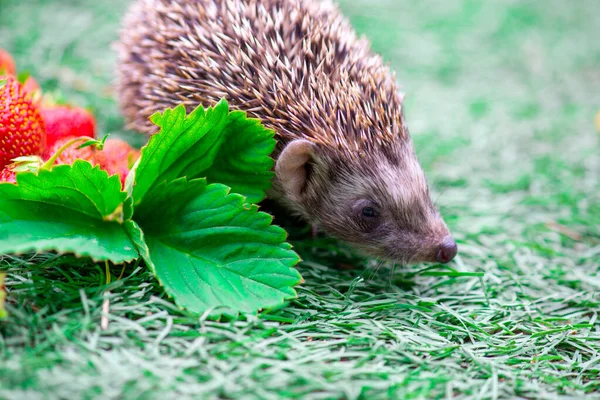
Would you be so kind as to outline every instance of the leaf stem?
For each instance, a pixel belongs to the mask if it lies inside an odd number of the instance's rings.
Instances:
[[[88,137],[78,137],[68,141],[63,145],[42,165],[41,169],[47,170],[51,168],[63,152],[74,144],[80,142],[88,141],[91,139]]]
[[[106,279],[106,285],[110,284],[111,280],[110,270],[108,261],[105,261]]]
[[[127,264],[125,263],[123,263],[123,266],[119,276],[117,279],[118,280],[120,280],[122,278]]]

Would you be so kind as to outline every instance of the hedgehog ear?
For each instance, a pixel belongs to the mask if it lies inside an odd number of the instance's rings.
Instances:
[[[279,156],[276,163],[275,170],[277,178],[285,193],[296,198],[301,197],[307,182],[308,176],[308,167],[310,162],[314,160],[315,154],[315,146],[312,142],[302,139],[297,139],[287,144]]]

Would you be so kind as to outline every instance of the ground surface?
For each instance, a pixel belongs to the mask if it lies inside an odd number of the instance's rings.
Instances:
[[[351,271],[332,269],[333,263],[350,262],[347,249],[329,240],[295,242],[306,261],[299,267],[307,282],[299,289],[299,299],[271,314],[238,322],[217,323],[194,318],[177,311],[143,268],[127,270],[124,279],[111,284],[110,328],[99,330],[104,276],[102,268],[71,259],[40,256],[30,259],[0,258],[0,269],[8,272],[10,320],[0,323],[0,398],[189,398],[201,392],[208,398],[266,398],[289,397],[351,399],[400,398],[582,398],[584,394],[600,399],[600,226],[600,143],[593,121],[600,108],[600,20],[596,1],[474,1],[344,0],[343,9],[397,71],[407,97],[407,116],[417,149],[444,214],[460,245],[460,255],[451,266],[460,273],[420,266],[397,270],[365,268]],[[72,101],[95,108],[102,133],[121,131],[122,122],[110,89],[115,54],[109,49],[125,7],[120,0],[88,1],[0,0],[0,46],[14,53],[20,66],[39,78],[45,91],[60,88]]]

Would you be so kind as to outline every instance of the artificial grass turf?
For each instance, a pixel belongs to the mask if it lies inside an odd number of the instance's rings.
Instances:
[[[600,28],[595,1],[557,1],[521,2],[344,0],[341,8],[394,68],[406,94],[407,117],[418,155],[430,179],[436,201],[459,243],[460,255],[448,268],[425,266],[391,268],[356,256],[344,245],[326,238],[309,240],[294,231],[294,243],[305,261],[298,267],[305,278],[297,300],[268,314],[240,321],[216,322],[178,312],[143,266],[127,268],[124,279],[115,281],[121,267],[112,268],[114,282],[106,287],[104,267],[53,255],[0,259],[0,270],[8,272],[9,320],[0,323],[0,398],[191,398],[203,392],[207,398],[515,398],[600,398],[600,324],[597,319],[600,302],[600,144],[592,122],[600,106]],[[125,5],[118,1],[0,1],[0,46],[12,52],[21,68],[30,70],[46,90],[60,88],[71,101],[94,109],[102,133],[122,132],[122,122],[110,88],[115,57],[111,49]],[[111,300],[108,330],[100,330],[101,307],[106,296]],[[355,271],[332,267],[337,264],[357,264]]]

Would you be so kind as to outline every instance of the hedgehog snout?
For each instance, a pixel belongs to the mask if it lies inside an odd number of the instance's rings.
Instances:
[[[446,236],[442,241],[438,249],[436,256],[437,261],[445,264],[450,262],[456,256],[458,248],[456,243],[451,236]]]

